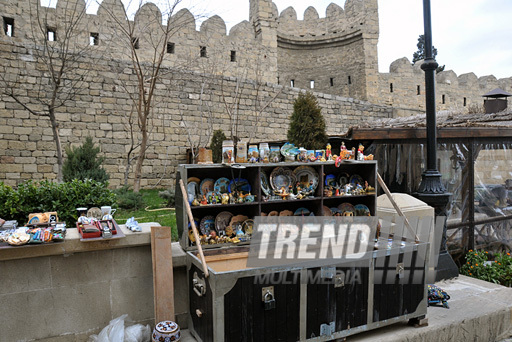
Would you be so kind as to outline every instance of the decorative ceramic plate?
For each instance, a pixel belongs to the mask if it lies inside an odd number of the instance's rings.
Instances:
[[[240,191],[247,193],[251,192],[251,185],[250,185],[248,180],[247,179],[239,178],[234,178],[229,184],[228,188],[229,192]]]
[[[261,171],[260,176],[260,180],[262,192],[266,195],[264,196],[269,196],[271,193],[271,191],[269,183],[268,178],[265,172]]]
[[[333,215],[331,209],[330,209],[326,206],[324,205],[322,208],[322,215],[325,216],[331,216]]]
[[[87,217],[91,218],[100,219],[102,218],[102,213],[100,208],[97,207],[93,207],[89,209],[87,213]]]
[[[224,177],[217,179],[214,184],[214,191],[221,194],[225,193],[229,193],[229,186],[230,180],[227,178]]]
[[[356,174],[355,174],[350,177],[350,183],[355,184],[357,184],[364,185],[364,181],[362,177]]]
[[[313,168],[309,166],[298,166],[293,172],[297,181],[299,181],[302,187],[307,188],[310,184],[311,181],[313,181],[312,186],[313,184],[313,190],[317,190],[316,189],[318,185],[318,181],[319,177],[317,171]]]
[[[288,191],[289,186],[295,184],[295,178],[292,170],[287,167],[276,167],[272,172],[270,176],[270,183],[273,190],[277,191],[283,187]]]
[[[197,182],[195,183],[200,184],[201,180],[199,178],[195,177],[189,177],[187,180],[187,184],[191,182]]]
[[[325,184],[326,186],[330,186],[335,187],[337,184],[336,177],[332,174],[330,174],[325,177]]]
[[[346,212],[351,212],[355,214],[355,209],[353,205],[349,203],[346,202],[339,205],[338,208],[341,212],[342,214]]]
[[[216,216],[215,221],[215,226],[217,231],[220,237],[221,236],[226,235],[226,231],[225,233],[227,227],[230,223],[230,221],[233,216],[233,214],[227,211],[223,211]]]
[[[333,217],[334,216],[341,216],[342,214],[341,210],[335,207],[331,208],[330,209]]]
[[[280,216],[293,216],[294,212],[290,210],[284,210],[280,212],[279,215]]]
[[[283,145],[280,150],[282,155],[285,157],[293,157],[299,154],[299,149],[292,144],[291,143],[287,143]]]
[[[350,177],[348,173],[344,172],[341,172],[338,178],[338,185],[341,187],[349,183]]]
[[[210,178],[205,178],[200,184],[200,189],[201,195],[205,195],[209,192],[213,191],[214,189],[214,180]]]
[[[355,209],[355,213],[354,211],[355,216],[370,216],[370,211],[368,207],[366,205],[362,204],[358,204],[354,207]]]
[[[306,208],[301,207],[303,208],[299,208],[294,212],[294,216],[308,216],[310,215],[310,211]]]
[[[215,230],[215,217],[210,215],[204,217],[203,218],[200,223],[200,227],[199,229],[201,234],[204,235],[209,235],[211,230]]]
[[[250,219],[246,220],[242,223],[242,229],[245,234],[251,236],[253,232],[254,222],[254,220]]]

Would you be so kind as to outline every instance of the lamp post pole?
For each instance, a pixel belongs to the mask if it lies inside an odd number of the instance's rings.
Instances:
[[[435,74],[438,64],[433,57],[431,15],[430,0],[423,0],[424,27],[425,49],[425,59],[421,67],[425,74],[426,118],[426,125],[427,137],[426,141],[427,149],[427,165],[426,169],[422,174],[422,179],[416,196],[421,200],[434,207],[436,218],[446,215],[447,206],[451,197],[451,193],[447,193],[446,189],[442,183],[442,176],[437,168],[436,104],[435,93]],[[445,222],[437,267],[436,280],[451,278],[458,275],[458,269],[446,248],[446,222]]]

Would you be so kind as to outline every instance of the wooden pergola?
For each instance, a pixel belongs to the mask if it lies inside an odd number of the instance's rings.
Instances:
[[[470,249],[475,249],[475,232],[477,237],[481,234],[483,229],[487,229],[491,226],[512,224],[512,215],[496,215],[483,218],[475,216],[475,172],[474,165],[482,146],[504,146],[508,143],[512,148],[512,110],[493,114],[472,114],[438,113],[437,120],[437,126],[438,150],[441,145],[460,146],[464,148],[457,148],[457,154],[449,158],[455,160],[446,162],[457,162],[461,167],[461,177],[462,183],[460,192],[461,220],[448,220],[447,242],[458,235],[462,235],[461,248],[449,251],[453,254],[463,253]],[[342,140],[349,148],[361,143],[367,147],[365,152],[383,151],[380,147],[393,145],[398,146],[420,146],[426,144],[425,114],[415,116],[367,122],[356,127],[352,127],[343,135],[330,137],[330,143],[334,146],[339,146]],[[390,156],[386,154],[374,156],[379,162],[379,172],[393,192],[415,192],[398,188],[393,181],[393,175],[382,174],[381,165],[393,164],[396,160],[384,160]],[[511,250],[512,242],[495,241],[490,243],[496,245],[504,244],[505,249]],[[405,158],[417,157],[417,153],[413,153],[409,151],[409,155],[395,156]],[[423,171],[420,165],[414,165],[416,173]],[[416,180],[410,175],[405,175],[409,182]],[[413,148],[413,152],[420,151]],[[413,186],[418,186],[419,182]]]

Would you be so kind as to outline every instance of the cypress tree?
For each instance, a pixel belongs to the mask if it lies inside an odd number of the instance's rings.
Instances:
[[[304,93],[300,93],[294,104],[294,111],[290,118],[290,124],[287,136],[289,141],[298,147],[303,147],[307,149],[321,149],[325,148],[328,139],[326,133],[326,126],[324,117],[321,113],[321,109],[318,104],[317,100],[311,92]]]
[[[65,148],[67,157],[63,164],[63,177],[64,181],[68,182],[74,179],[84,180],[86,179],[90,179],[101,182],[108,181],[109,177],[105,170],[101,166],[105,158],[98,157],[101,148],[95,147],[91,137],[86,137],[85,142],[80,146],[75,148],[69,146]]]

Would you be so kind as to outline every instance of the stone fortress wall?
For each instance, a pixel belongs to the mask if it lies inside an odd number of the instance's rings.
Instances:
[[[167,23],[155,23],[154,18],[161,18],[160,8],[147,3],[136,13],[132,25],[140,46],[139,51],[144,61],[151,61],[151,47],[154,42],[170,44],[163,63],[165,77],[157,86],[157,100],[151,146],[143,169],[143,186],[171,184],[176,165],[185,161],[186,149],[190,147],[187,137],[204,137],[208,127],[230,131],[230,123],[225,104],[235,102],[237,86],[241,86],[243,94],[240,109],[240,137],[260,141],[285,139],[294,100],[300,90],[313,88],[326,118],[328,134],[337,135],[360,120],[416,113],[424,109],[424,75],[417,63],[414,67],[405,57],[392,63],[389,73],[379,74],[377,51],[379,29],[377,0],[346,0],[343,8],[335,4],[329,6],[324,17],[320,17],[315,9],[310,7],[305,11],[303,20],[298,20],[295,10],[290,7],[279,13],[275,4],[269,0],[250,0],[249,21],[244,21],[232,27],[228,34],[223,20],[217,15],[203,22],[197,31],[194,16],[185,8],[169,19],[174,31],[170,41],[160,42],[158,33]],[[88,47],[78,68],[88,71],[82,90],[75,99],[59,109],[58,117],[63,145],[81,143],[86,135],[92,135],[101,146],[113,187],[122,183],[125,159],[129,146],[127,115],[134,107],[123,87],[135,87],[137,81],[129,57],[128,41],[115,21],[125,21],[123,5],[120,0],[103,0],[96,14],[87,14],[80,23],[78,42],[87,44],[92,34],[98,37],[98,45]],[[31,115],[7,96],[0,96],[0,180],[13,185],[25,179],[54,178],[56,173],[56,155],[48,119]],[[31,37],[31,24],[37,24],[33,9],[40,5],[38,0],[5,0],[0,3],[0,12],[4,21],[9,18],[14,20],[14,37],[9,37],[0,29],[0,71],[6,80],[21,80],[18,90],[34,105],[32,97],[38,86],[40,64],[33,58],[34,41]],[[450,70],[437,75],[437,97],[440,109],[463,108],[462,101],[466,97],[466,105],[482,103],[482,94],[497,87],[512,92],[511,79],[496,80],[493,76],[477,77],[473,74],[457,76]],[[39,7],[40,15],[48,16],[58,38],[61,21],[59,15],[70,8],[85,6],[85,0],[58,0],[56,9]],[[277,94],[276,100],[257,117],[258,103],[264,102]],[[419,97],[416,86],[421,84]],[[206,106],[211,118],[205,114]]]

